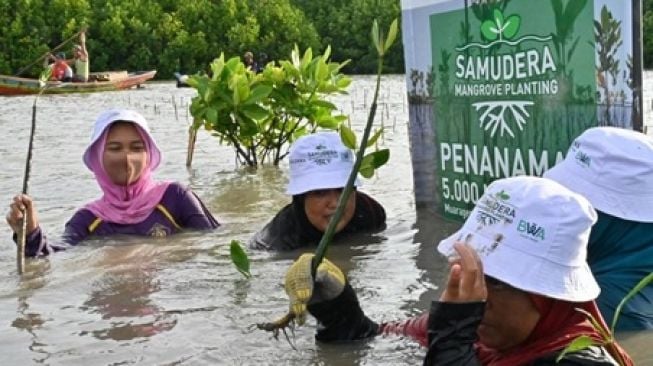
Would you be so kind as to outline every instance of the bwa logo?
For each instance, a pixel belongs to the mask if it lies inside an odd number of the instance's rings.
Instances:
[[[526,234],[530,237],[541,241],[545,240],[545,229],[541,226],[536,223],[532,223],[524,220],[520,220],[517,229],[521,233]]]

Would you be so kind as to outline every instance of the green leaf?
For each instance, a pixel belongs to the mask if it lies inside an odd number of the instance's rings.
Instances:
[[[352,130],[344,124],[340,124],[340,133],[341,139],[344,145],[348,148],[353,150],[356,149],[357,145],[357,140],[356,136]]]
[[[212,107],[208,107],[206,110],[205,115],[206,122],[207,121],[211,123],[217,123],[218,119],[218,113],[216,109]]]
[[[363,177],[368,178],[372,178],[374,171],[386,163],[389,159],[389,149],[383,149],[368,154],[363,157],[359,170],[359,172]]]
[[[353,79],[346,77],[344,77],[338,80],[337,79],[336,86],[340,89],[344,89],[348,87],[351,84],[352,80]]]
[[[398,31],[398,20],[394,19],[390,27],[388,32],[388,36],[385,42],[384,43],[384,53],[386,53],[393,44],[396,38]]]
[[[498,31],[494,22],[490,20],[485,20],[487,21],[484,21],[481,27],[481,32],[486,39],[490,41],[495,41],[498,37]]]
[[[520,27],[521,18],[517,15],[512,15],[506,19],[505,27],[503,31],[503,35],[505,39],[509,39],[514,37],[517,33]]]
[[[645,287],[652,283],[653,283],[653,272],[644,277],[633,289],[632,288],[629,292],[620,302],[617,307],[615,311],[611,326],[612,333],[614,333],[615,326],[616,326],[619,315],[625,303],[631,299],[631,298]]]
[[[331,52],[331,46],[329,45],[327,45],[327,47],[324,52],[322,56],[325,61],[327,61],[329,59]]]
[[[311,104],[319,107],[329,109],[329,110],[333,110],[337,109],[337,106],[330,102],[325,100],[313,100],[315,101],[311,101]]]
[[[365,166],[361,165],[360,169],[359,167],[359,172],[363,177],[368,179],[372,177],[374,173],[374,168],[368,165],[369,166]]]
[[[258,126],[254,120],[250,118],[244,113],[238,115],[238,120],[240,129],[240,133],[241,137],[245,137],[248,138],[256,135],[259,131]],[[247,145],[246,141],[240,141],[245,145]]]
[[[260,84],[251,89],[251,92],[247,99],[241,104],[245,105],[258,103],[269,96],[273,89],[270,85]]]
[[[232,240],[230,246],[230,256],[232,261],[236,267],[238,271],[242,274],[247,278],[251,278],[250,267],[250,262],[246,254],[237,240]]]
[[[369,139],[368,138],[367,147],[374,145],[377,141],[378,139],[383,133],[384,132],[382,128],[380,129],[378,129],[373,136]]]
[[[373,24],[371,34],[372,39],[373,43],[376,48],[378,54],[381,55],[383,54],[383,50],[381,46],[381,42],[379,34],[379,27],[376,18],[373,22]]]
[[[375,151],[366,155],[366,158],[371,155],[371,164],[374,169],[377,169],[385,164],[389,159],[390,153],[389,149],[380,149],[382,150]]]
[[[324,61],[323,59],[320,59],[317,64],[315,71],[315,79],[318,81],[325,80],[329,75],[329,70],[327,65]]]
[[[567,347],[566,346],[557,358],[556,357],[556,362],[560,362],[566,354],[576,352],[580,350],[585,349],[596,344],[597,343],[588,336],[582,335],[573,340]]]
[[[257,121],[265,119],[269,116],[269,111],[264,108],[258,105],[254,104],[252,105],[245,105],[241,106],[240,111],[249,118]]]

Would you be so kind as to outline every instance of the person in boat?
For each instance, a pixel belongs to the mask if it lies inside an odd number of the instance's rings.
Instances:
[[[89,78],[89,74],[90,64],[88,52],[86,46],[86,36],[84,31],[81,31],[79,39],[79,44],[75,44],[73,47],[73,52],[74,58],[67,61],[74,66],[75,73],[72,81],[81,82],[88,82]]]
[[[48,66],[51,70],[51,75],[50,80],[57,81],[67,82],[71,82],[73,78],[73,71],[67,62],[65,53],[60,52],[55,55],[50,53],[47,58],[48,61],[51,62]]]
[[[265,68],[268,62],[268,57],[266,53],[261,52],[259,55],[259,59],[258,64],[257,73],[262,73]]]
[[[245,52],[243,57],[243,61],[246,67],[252,71],[257,72],[258,70],[258,66],[251,51],[246,51],[248,52]]]
[[[353,152],[342,144],[340,137],[336,132],[320,132],[300,137],[292,144],[289,154],[290,178],[286,193],[292,196],[292,202],[279,211],[274,218],[252,237],[249,243],[250,248],[272,250],[288,250],[317,245],[328,225],[330,218],[335,212],[340,195],[353,167],[354,159]],[[335,230],[334,241],[352,233],[377,231],[385,228],[386,213],[381,204],[365,193],[354,190],[349,197],[344,212]],[[360,186],[360,181],[356,178],[355,187]]]
[[[412,337],[428,349],[423,365],[633,365],[632,360],[614,340],[606,342],[579,308],[591,314],[601,325],[606,325],[594,301],[601,291],[586,261],[587,245],[591,227],[596,220],[596,213],[586,198],[547,178],[522,176],[500,179],[489,186],[459,231],[439,242],[438,251],[449,258],[449,275],[439,299],[432,303],[430,311],[414,318],[397,322],[376,323],[364,314],[354,290],[338,267],[326,259],[318,267],[314,282],[311,273],[312,254],[304,254],[291,266],[286,277],[286,291],[290,295],[293,312],[300,313],[306,309],[318,320],[316,340],[324,342],[344,341],[367,338],[382,334],[395,334]],[[586,348],[566,353],[558,364],[556,358],[578,336],[587,336],[597,343]],[[295,284],[305,276],[311,281],[308,294],[295,291],[307,287]]]
[[[162,237],[180,232],[187,229],[216,229],[219,224],[202,202],[191,190],[179,183],[153,180],[152,175],[161,162],[161,153],[143,116],[135,111],[124,109],[112,109],[101,113],[95,122],[92,138],[83,156],[84,163],[94,174],[103,194],[101,198],[87,204],[76,212],[66,224],[61,243],[49,242],[39,223],[36,209],[31,197],[24,195],[14,197],[6,218],[14,233],[18,232],[23,216],[22,211],[28,211],[25,256],[43,256],[79,243],[90,236],[105,236],[117,234],[125,234]]]
[[[617,307],[621,301],[636,284],[646,276],[653,272],[653,138],[636,131],[612,127],[597,127],[586,130],[573,142],[564,160],[545,172],[544,176],[554,180],[587,198],[598,212],[598,222],[593,226],[589,240],[588,262],[602,290],[596,302],[605,318],[611,323]],[[653,284],[649,284],[632,297],[622,308],[616,326],[616,330],[632,330],[653,329]]]

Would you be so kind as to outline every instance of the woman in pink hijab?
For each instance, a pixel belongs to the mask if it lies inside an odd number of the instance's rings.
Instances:
[[[195,194],[188,188],[173,182],[161,182],[153,180],[151,175],[161,162],[161,153],[150,133],[145,117],[135,111],[124,109],[112,109],[102,113],[95,122],[92,139],[83,156],[84,163],[94,174],[103,194],[100,198],[80,208],[67,223],[63,237],[64,244],[49,243],[40,227],[32,199],[26,195],[19,195],[14,198],[6,219],[14,232],[18,231],[24,211],[28,211],[26,256],[37,256],[46,255],[78,243],[91,235],[105,236],[117,234],[152,236],[166,236],[187,229],[215,229],[220,225]]]

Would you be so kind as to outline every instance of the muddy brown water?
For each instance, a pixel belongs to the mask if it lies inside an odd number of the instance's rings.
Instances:
[[[282,285],[284,273],[300,252],[277,254],[249,251],[253,277],[247,281],[230,263],[228,243],[233,239],[246,240],[290,200],[284,193],[287,176],[287,162],[280,168],[260,168],[256,173],[236,167],[232,149],[221,145],[205,131],[200,131],[192,169],[185,168],[187,130],[190,118],[185,110],[194,92],[190,89],[177,89],[173,83],[154,83],[145,88],[121,92],[40,97],[38,104],[37,129],[29,190],[37,204],[42,225],[53,239],[76,209],[99,195],[100,190],[80,159],[96,116],[102,109],[117,106],[139,109],[148,120],[165,157],[156,177],[190,184],[222,224],[218,231],[200,234],[190,233],[168,238],[111,238],[90,240],[71,250],[44,259],[28,260],[26,276],[19,280],[15,270],[15,252],[7,225],[0,225],[3,248],[0,252],[0,365],[126,365],[135,364],[178,365],[220,364],[229,365],[376,365],[421,364],[425,350],[412,341],[398,337],[379,337],[370,341],[333,345],[318,344],[314,342],[315,321],[295,330],[295,351],[283,340],[276,340],[266,333],[249,329],[251,324],[271,320],[285,313],[289,304]],[[457,224],[442,220],[426,209],[416,209],[408,144],[407,107],[403,75],[385,76],[376,123],[386,131],[382,145],[391,149],[391,160],[371,179],[364,180],[362,190],[371,194],[386,207],[389,227],[379,234],[353,238],[349,243],[330,247],[329,257],[347,273],[368,316],[378,321],[398,319],[421,313],[438,294],[447,264],[435,253],[434,244],[457,228]],[[0,98],[0,201],[3,217],[11,197],[21,189],[33,97]],[[334,100],[343,113],[350,114],[353,127],[359,131],[366,119],[374,85],[371,77],[355,77],[350,94]],[[653,364],[652,333],[643,332],[620,336],[639,364]]]

